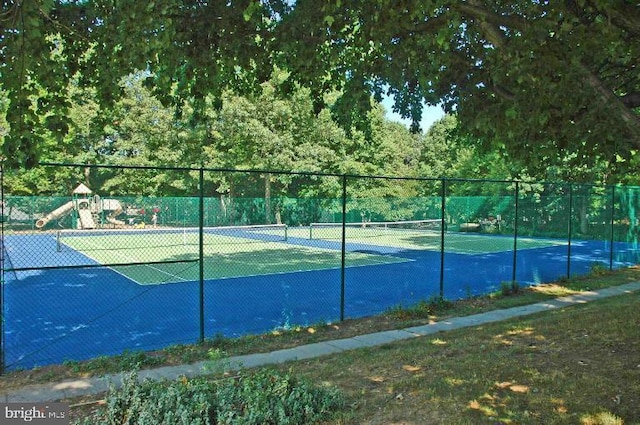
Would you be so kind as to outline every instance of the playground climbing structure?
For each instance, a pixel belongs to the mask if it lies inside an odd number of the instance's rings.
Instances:
[[[79,229],[93,229],[105,225],[110,225],[114,227],[120,227],[126,224],[117,218],[123,211],[120,201],[113,199],[101,199],[98,195],[90,196],[92,192],[86,185],[80,184],[73,192],[73,199],[52,211],[36,221],[35,226],[39,229],[43,229],[49,222],[60,219],[71,213],[73,227]]]

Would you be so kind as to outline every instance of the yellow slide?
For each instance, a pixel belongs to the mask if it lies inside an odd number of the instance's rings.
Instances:
[[[87,209],[80,209],[79,211],[78,209],[79,220],[79,224],[80,224],[79,228],[84,229],[94,229],[96,226],[91,211]]]

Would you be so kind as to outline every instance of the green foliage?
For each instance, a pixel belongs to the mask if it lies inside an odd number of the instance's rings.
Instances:
[[[227,356],[225,352],[218,348],[212,348],[207,351],[207,360],[204,366],[205,371],[212,374],[221,374],[227,372],[231,366],[228,360]]]
[[[601,276],[605,275],[610,272],[609,271],[609,267],[603,263],[601,262],[596,262],[591,265],[590,272],[590,274],[594,276]]]
[[[447,310],[453,307],[454,303],[448,300],[442,296],[433,294],[429,299],[428,302],[431,307],[436,310],[440,312]]]
[[[517,281],[510,281],[508,282],[501,282],[501,292],[502,296],[506,296],[518,294],[521,291],[520,286]]]
[[[394,306],[386,310],[385,315],[389,316],[395,320],[399,320],[420,319],[427,318],[433,314],[433,309],[431,305],[425,300],[421,300],[416,304],[406,307],[401,304]]]
[[[165,360],[160,356],[154,356],[142,351],[130,351],[126,350],[122,353],[114,356],[103,356],[82,362],[76,361],[65,361],[64,365],[68,367],[73,371],[77,373],[92,373],[97,371],[101,373],[112,373],[123,371],[127,371],[138,370],[144,368],[152,367],[162,363]]]
[[[225,91],[223,107],[215,109],[212,98],[206,98],[198,124],[178,118],[143,85],[145,73],[131,74],[120,81],[122,96],[116,100],[108,111],[92,100],[95,94],[72,83],[70,89],[72,100],[70,107],[71,126],[64,143],[47,147],[42,159],[53,162],[90,163],[131,166],[184,166],[237,169],[263,169],[384,175],[398,174],[413,175],[417,173],[421,146],[403,125],[386,121],[381,105],[369,113],[374,124],[370,140],[356,132],[349,138],[332,120],[328,108],[315,115],[309,90],[294,87],[286,100],[277,96],[276,87],[286,74],[280,71],[274,73],[270,81],[263,84],[261,93],[249,96],[239,96]],[[75,169],[37,168],[19,171],[9,170],[5,178],[6,192],[12,194],[68,194],[81,181],[101,195],[165,196],[197,193],[197,175],[171,170],[90,169],[79,167]],[[272,211],[262,221],[273,220],[277,210],[292,196],[334,199],[340,196],[341,186],[338,178],[296,177],[278,174],[223,174],[206,173],[207,196],[252,197],[263,198]],[[398,182],[381,187],[376,181],[352,187],[354,196],[372,190],[370,194],[380,196],[415,194],[416,183]],[[309,222],[318,218],[299,217],[300,222]],[[402,212],[388,211],[400,218]],[[185,103],[185,108],[193,108],[192,103]]]
[[[332,388],[317,387],[308,381],[293,376],[289,374],[283,374],[270,370],[262,370],[251,376],[244,376],[229,385],[225,385],[218,388],[217,395],[218,402],[217,419],[219,423],[231,424],[256,425],[272,423],[277,424],[308,424],[329,418],[343,409],[345,405],[341,393]]]
[[[117,388],[112,384],[107,395],[105,407],[91,417],[82,419],[76,424],[136,424],[140,425],[163,424],[205,424],[216,423],[211,420],[213,400],[215,392],[215,384],[201,379],[195,380],[180,380],[169,383],[164,383],[147,380],[139,383],[137,373],[129,373],[124,376],[121,388]]]
[[[451,177],[475,177],[481,175],[475,170],[466,170],[466,174],[462,174],[460,169],[467,162],[474,162],[475,151],[472,146],[456,133],[458,122],[454,115],[447,115],[434,123],[421,139],[420,154],[419,160],[420,168],[420,174],[426,176],[438,177],[442,176]],[[489,176],[483,173],[485,178]]]
[[[195,345],[177,344],[178,345],[173,345],[163,348],[162,352],[169,358],[173,359],[177,359],[178,362],[186,364],[194,362],[201,359],[202,355],[202,350],[199,345]]]
[[[433,295],[427,300],[421,300],[417,303],[411,306],[406,307],[402,305],[395,306],[387,310],[385,314],[397,320],[420,319],[424,319],[437,313],[441,313],[453,307],[454,303],[439,295]]]
[[[317,387],[307,380],[265,369],[252,374],[242,374],[237,377],[216,381],[209,381],[202,378],[189,379],[185,378],[170,382],[139,381],[136,373],[126,374],[120,389],[112,385],[107,396],[106,406],[91,417],[83,419],[75,424],[105,424],[126,423],[142,425],[149,424],[180,425],[205,424],[251,425],[278,424],[310,424],[333,417],[345,408],[344,397],[334,388]]]
[[[292,78],[316,83],[328,74],[352,101],[346,112],[353,115],[362,91],[370,91],[377,95],[387,92],[395,96],[397,110],[418,122],[423,99],[432,105],[442,102],[448,111],[456,111],[465,133],[485,141],[488,146],[504,149],[516,158],[526,159],[530,172],[544,172],[550,165],[567,162],[591,169],[603,162],[614,168],[625,168],[640,148],[640,135],[638,70],[632,58],[638,57],[638,8],[623,2],[571,2],[560,4],[528,1],[504,2],[479,1],[475,2],[443,1],[414,2],[397,7],[384,1],[365,2],[334,2],[324,5],[321,13],[311,11],[308,2],[299,2],[284,24],[291,42],[284,45],[303,52],[304,61],[313,64],[295,72]],[[342,76],[331,73],[335,70],[349,69]],[[291,69],[295,68],[296,56],[290,55]],[[618,131],[626,134],[624,143],[617,137]],[[423,60],[424,51],[429,53],[429,60]]]
[[[219,110],[228,91],[250,97],[270,92],[272,110],[260,108],[240,124],[239,132],[264,141],[264,162],[282,166],[292,159],[277,148],[290,142],[272,123],[292,129],[284,134],[307,135],[304,127],[279,120],[297,113],[274,98],[289,98],[303,86],[312,115],[333,117],[342,124],[343,136],[373,140],[377,123],[370,113],[383,93],[395,95],[395,109],[413,120],[416,131],[424,102],[443,105],[448,112],[456,112],[463,132],[527,162],[530,173],[542,172],[554,164],[575,167],[576,173],[611,170],[620,175],[636,166],[640,142],[640,72],[636,63],[640,53],[640,10],[632,1],[544,2],[521,0],[512,2],[439,0],[398,4],[384,0],[361,2],[324,2],[320,7],[315,0],[252,2],[198,2],[187,5],[173,1],[106,3],[98,1],[76,2],[47,0],[3,3],[0,24],[3,102],[9,129],[1,123],[2,149],[10,166],[32,165],[51,149],[57,152],[65,135],[86,136],[70,109],[77,100],[70,84],[95,88],[87,98],[101,107],[101,119],[95,118],[96,128],[106,127],[112,112],[119,114],[123,105],[116,105],[128,89],[121,85],[122,78],[137,73],[146,87],[188,127],[198,129],[200,137],[173,138],[194,145],[207,140],[198,152],[217,136],[207,121]],[[114,136],[117,129],[124,152],[136,138],[127,125],[107,130]],[[164,125],[155,127],[157,151],[168,159],[179,160],[160,142]],[[251,148],[237,154],[257,160],[261,150]],[[66,156],[79,153],[76,142],[61,149]],[[263,85],[278,70],[285,70],[271,88]],[[251,111],[241,104],[238,113]],[[139,115],[148,124],[149,115]]]

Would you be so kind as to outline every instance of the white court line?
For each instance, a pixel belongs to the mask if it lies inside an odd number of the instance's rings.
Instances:
[[[371,266],[403,263],[416,261],[417,260],[393,256],[388,256],[400,261],[384,261],[386,255],[354,251],[350,251],[346,254],[352,254],[366,256],[371,263],[365,264],[355,264],[349,265],[347,260],[346,268],[354,268]],[[270,275],[277,275],[291,273],[295,273],[310,272],[318,270],[328,270],[341,269],[340,265],[330,266],[317,269],[308,269],[257,274],[232,276],[227,276],[211,278],[206,280],[219,280],[240,278],[247,277],[254,277]],[[131,266],[145,266],[177,280],[165,281],[157,283],[153,283],[153,285],[189,282],[195,281],[192,279],[186,279],[177,275],[167,272],[151,265],[141,262]],[[89,255],[80,249],[77,249],[63,242],[60,242],[67,247],[102,265],[103,262]],[[133,279],[129,276],[109,266],[104,266],[141,286],[146,286],[150,284],[141,283]],[[110,251],[118,258],[122,258],[125,261],[130,261],[131,257],[127,254],[118,252],[117,250]],[[311,251],[318,250],[330,253],[334,253],[335,249],[313,247],[315,248],[303,247]],[[85,245],[103,250],[105,246],[93,243],[89,240]],[[287,241],[277,241],[273,242],[264,242],[267,243],[275,243],[288,245]],[[245,264],[239,260],[230,260],[242,264]],[[84,238],[90,238],[90,236],[80,236]],[[220,255],[225,255],[218,252],[216,253]],[[382,257],[379,261],[377,257]]]
[[[170,277],[178,279],[179,280],[174,282],[190,282],[191,280],[183,278],[177,275],[172,274],[158,268],[152,265],[143,263],[141,260],[137,260],[141,263],[131,264],[131,266],[141,266],[148,267],[162,274],[164,274]],[[60,242],[69,248],[84,255],[102,266],[103,262],[89,255],[83,251],[75,248],[63,242]],[[129,276],[114,269],[110,266],[106,266],[104,267],[109,268],[116,273],[134,282],[139,285],[143,286],[147,286],[149,284],[144,284],[137,281],[133,279]],[[131,261],[131,257],[129,255],[121,254],[116,250],[111,251],[118,257],[122,258],[127,261]],[[102,248],[104,247],[93,243],[94,248]],[[89,236],[81,236],[86,238]],[[161,282],[164,283],[171,283],[169,282]]]

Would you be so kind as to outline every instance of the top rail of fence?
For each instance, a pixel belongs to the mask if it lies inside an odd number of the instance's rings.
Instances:
[[[637,187],[635,186],[623,185],[619,183],[605,184],[582,182],[555,181],[539,180],[534,181],[515,179],[495,179],[473,178],[440,176],[436,177],[406,176],[370,175],[347,173],[341,173],[302,171],[292,171],[272,169],[247,169],[186,166],[133,165],[89,164],[54,162],[40,162],[39,166],[100,168],[109,169],[159,170],[188,171],[198,171],[230,173],[267,173],[283,175],[302,176],[310,176],[352,178],[361,179],[359,178],[375,179],[398,180],[432,181],[463,182],[479,183],[484,182],[488,183],[521,184],[532,184],[569,186],[610,188],[615,187]]]

